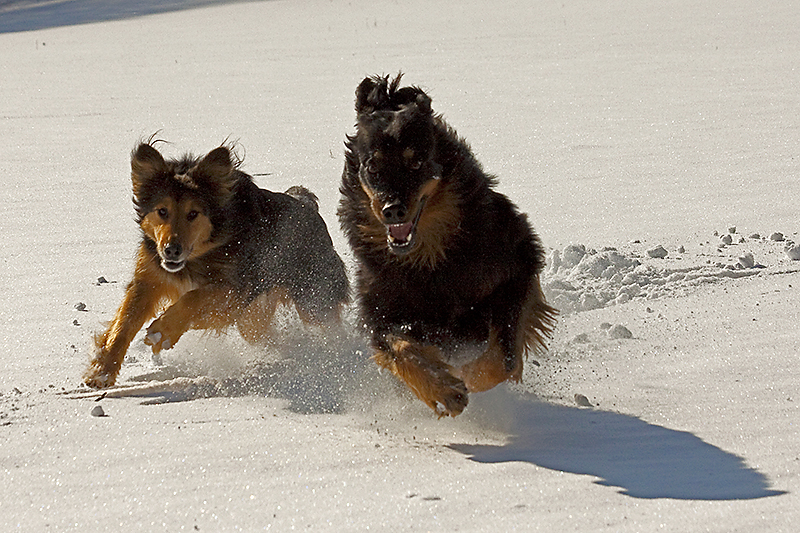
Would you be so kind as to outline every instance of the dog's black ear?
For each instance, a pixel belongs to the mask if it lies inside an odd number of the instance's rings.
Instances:
[[[403,75],[401,71],[390,83],[389,76],[376,76],[365,78],[359,85],[356,91],[356,110],[357,114],[368,113],[381,110],[394,110],[398,107],[395,95]]]
[[[432,102],[431,98],[426,94],[420,90],[416,96],[415,101],[418,108],[422,113],[427,114],[431,114],[432,112],[431,102]]]
[[[149,179],[157,175],[166,171],[166,164],[161,154],[149,144],[142,143],[131,153],[131,174],[134,190],[134,194],[137,194],[143,184]]]
[[[192,171],[195,178],[206,180],[211,184],[219,187],[219,192],[222,197],[229,195],[237,179],[234,168],[230,150],[224,146],[220,146],[210,152],[202,159],[197,164]]]
[[[369,108],[374,110],[375,104],[370,102],[370,95],[374,92],[378,85],[377,78],[366,77],[359,85],[356,91],[356,110],[357,114],[360,114]]]
[[[228,148],[224,146],[220,146],[210,152],[198,163],[197,168],[205,175],[217,179],[223,179],[229,175],[233,169],[233,164],[230,152]]]

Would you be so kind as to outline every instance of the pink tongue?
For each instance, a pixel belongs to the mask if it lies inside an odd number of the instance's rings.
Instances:
[[[408,222],[403,224],[393,224],[388,226],[390,235],[394,240],[402,242],[407,240],[412,230],[413,224],[412,222]]]

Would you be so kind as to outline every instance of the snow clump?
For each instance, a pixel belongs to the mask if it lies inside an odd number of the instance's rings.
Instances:
[[[666,249],[661,245],[647,251],[647,255],[652,258],[663,258],[667,257],[668,253]]]

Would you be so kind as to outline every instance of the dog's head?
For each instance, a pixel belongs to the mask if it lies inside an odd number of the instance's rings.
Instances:
[[[237,179],[231,153],[227,147],[219,147],[202,158],[188,156],[175,160],[165,160],[159,152],[149,144],[143,142],[133,151],[131,161],[134,202],[139,224],[145,236],[154,242],[163,268],[168,272],[175,273],[181,271],[188,261],[201,256],[218,245],[214,242],[215,228],[220,211],[229,203]]]
[[[431,253],[435,256],[441,253],[440,218],[453,216],[454,205],[447,205],[446,214],[442,209],[442,193],[448,186],[442,183],[443,168],[437,158],[436,131],[437,117],[432,113],[430,97],[418,87],[399,88],[400,75],[390,82],[388,77],[375,77],[363,79],[356,92],[357,134],[349,140],[358,164],[358,181],[369,199],[369,206],[375,220],[382,225],[388,249],[398,256]],[[429,257],[422,262],[433,262],[435,257]]]

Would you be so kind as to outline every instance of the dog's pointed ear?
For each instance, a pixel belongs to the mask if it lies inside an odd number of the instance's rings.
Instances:
[[[198,162],[192,171],[193,175],[200,177],[219,188],[219,192],[222,197],[226,197],[230,194],[237,179],[236,174],[234,171],[235,166],[232,159],[230,150],[224,146],[220,146],[210,152]]]
[[[224,146],[220,146],[207,154],[197,165],[197,170],[201,172],[206,176],[210,177],[216,180],[224,179],[230,175],[233,169],[233,164],[230,152],[228,148]]]
[[[134,194],[137,194],[143,184],[149,179],[157,175],[166,171],[166,164],[161,154],[149,144],[142,143],[131,153],[131,176],[134,190]]]
[[[374,78],[367,77],[358,85],[356,92],[356,110],[357,114],[360,114],[369,108],[370,110],[375,108],[374,103],[370,103],[370,96],[376,88],[378,84]]]
[[[415,102],[419,110],[424,114],[428,115],[432,114],[431,99],[428,95],[421,91],[416,95]]]

